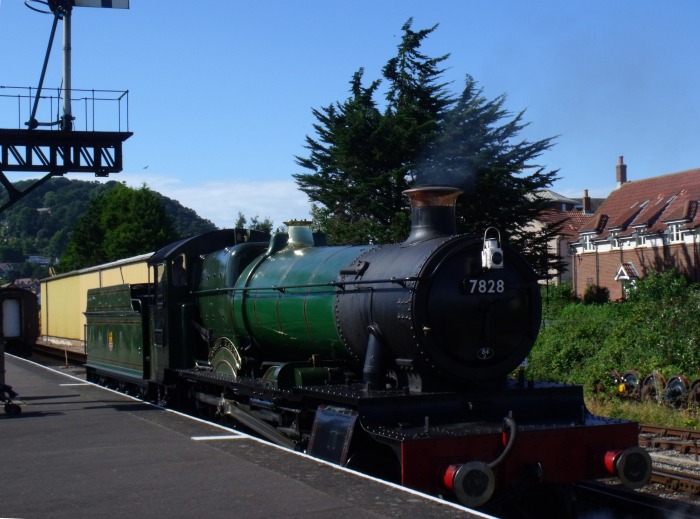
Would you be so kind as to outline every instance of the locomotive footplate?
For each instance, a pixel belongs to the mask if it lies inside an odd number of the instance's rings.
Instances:
[[[467,390],[460,392],[413,393],[393,390],[368,390],[361,384],[331,384],[281,389],[267,385],[258,378],[235,377],[201,370],[178,370],[178,375],[197,387],[199,399],[231,411],[232,418],[252,419],[268,423],[258,432],[282,446],[282,434],[292,438],[295,448],[309,448],[309,454],[353,468],[352,445],[360,437],[368,438],[379,447],[370,458],[382,459],[381,465],[387,464],[386,449],[394,453],[402,485],[432,494],[455,493],[462,503],[476,506],[494,492],[509,492],[516,488],[546,484],[557,484],[617,476],[633,487],[643,484],[652,465],[645,455],[637,451],[637,423],[594,416],[586,409],[581,386],[546,383],[522,383],[511,381],[499,388]],[[464,471],[487,483],[474,499],[463,495],[464,487],[473,484]],[[359,465],[365,470],[366,456]]]
[[[398,390],[368,390],[361,384],[328,384],[320,386],[306,386],[281,389],[265,383],[259,378],[237,377],[201,369],[177,370],[177,376],[188,381],[212,386],[219,396],[226,389],[231,398],[251,398],[274,405],[302,405],[312,412],[321,404],[346,407],[356,411],[364,427],[388,438],[402,440],[425,436],[425,430],[441,436],[456,436],[480,434],[500,428],[505,417],[513,418],[523,427],[549,427],[583,425],[590,421],[590,416],[585,408],[582,386],[538,382],[525,384],[512,381],[498,389],[482,389],[459,392],[412,393]],[[470,424],[466,428],[459,424]]]

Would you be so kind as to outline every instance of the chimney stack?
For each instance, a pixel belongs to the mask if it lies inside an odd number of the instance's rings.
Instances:
[[[590,214],[591,212],[591,198],[590,200],[588,189],[584,189],[584,194],[582,200],[583,207],[582,212],[585,214]]]
[[[627,167],[623,161],[623,156],[620,156],[619,159],[618,164],[616,167],[616,173],[617,187],[619,187],[623,184],[627,182]]]
[[[404,245],[428,239],[456,234],[456,202],[463,190],[445,186],[426,186],[406,190],[402,192],[410,199],[411,207],[411,232]]]

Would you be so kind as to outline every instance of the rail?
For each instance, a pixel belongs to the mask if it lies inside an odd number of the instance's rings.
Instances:
[[[639,424],[639,434],[650,433],[659,436],[671,436],[689,440],[700,440],[700,431],[691,429],[673,428],[647,424]]]
[[[73,129],[79,131],[129,132],[129,90],[70,89],[70,95],[74,120]],[[37,99],[37,89],[33,87],[0,86],[0,113],[4,117],[0,122],[0,128],[29,128],[33,105]],[[38,99],[38,107],[35,118],[39,121],[37,126],[52,128],[59,130],[63,98],[66,94],[66,90],[59,88],[49,88],[43,87]]]
[[[668,469],[663,469],[657,468],[652,471],[650,482],[663,485],[668,489],[672,490],[696,495],[700,494],[700,476],[690,472],[686,472]]]

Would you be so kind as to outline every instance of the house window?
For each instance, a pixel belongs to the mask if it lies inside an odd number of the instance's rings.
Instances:
[[[592,240],[592,236],[591,235],[588,235],[584,236],[584,251],[594,251],[595,247]]]
[[[683,237],[680,224],[669,224],[669,231],[670,243],[674,243],[683,241]]]
[[[647,243],[647,236],[640,233],[639,232],[636,236],[636,245],[639,246],[645,246]]]
[[[620,241],[618,235],[618,233],[612,233],[611,238],[611,247],[615,249],[620,248]]]

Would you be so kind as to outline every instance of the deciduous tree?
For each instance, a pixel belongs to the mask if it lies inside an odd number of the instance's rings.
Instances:
[[[63,272],[112,261],[154,251],[177,238],[171,218],[166,213],[163,203],[156,193],[144,186],[138,189],[133,189],[121,184],[116,184],[112,189],[95,197],[90,203],[85,214],[78,219],[70,237],[67,250],[60,262],[60,270]]]

